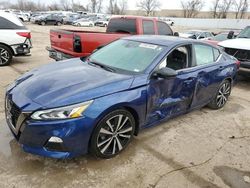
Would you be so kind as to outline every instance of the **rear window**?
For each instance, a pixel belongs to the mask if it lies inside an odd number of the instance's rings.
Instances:
[[[161,35],[173,35],[173,31],[172,30],[166,23],[158,21],[157,23],[158,29],[158,34]]]
[[[154,24],[153,21],[144,20],[143,23],[143,33],[146,34],[150,34],[148,35],[155,34],[154,28]]]
[[[128,19],[123,18],[119,19],[111,19],[108,25],[107,32],[119,32],[126,33],[135,34],[137,33],[136,26],[136,20],[134,19]]]
[[[5,18],[0,16],[0,29],[25,29],[27,28],[23,25],[24,26],[17,25],[14,23]]]

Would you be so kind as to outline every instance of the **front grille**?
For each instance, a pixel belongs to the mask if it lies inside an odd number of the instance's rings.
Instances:
[[[21,114],[21,111],[15,103],[11,100],[7,98],[6,101],[6,110],[7,120],[11,123],[14,128],[16,128],[17,123],[18,119]]]
[[[226,48],[225,51],[226,53],[233,56],[239,60],[240,61],[244,61],[242,62],[246,61],[250,61],[250,50],[232,49],[234,48]]]

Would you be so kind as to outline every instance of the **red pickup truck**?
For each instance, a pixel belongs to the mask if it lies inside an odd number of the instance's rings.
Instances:
[[[122,37],[130,35],[173,35],[173,31],[165,22],[161,21],[156,18],[143,17],[135,16],[120,16],[118,17],[112,17],[107,27],[106,32],[95,32],[75,30],[56,29],[52,29],[50,32],[51,47],[47,47],[50,57],[56,60],[60,60],[65,59],[76,57],[86,57],[90,55],[94,50],[106,45]]]

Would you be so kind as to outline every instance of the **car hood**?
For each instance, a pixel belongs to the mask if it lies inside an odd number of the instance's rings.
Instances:
[[[232,39],[224,41],[219,43],[218,45],[226,48],[230,48],[239,49],[246,50],[250,50],[250,39],[242,38],[238,38],[236,39]]]
[[[13,94],[21,92],[24,96],[28,98],[34,102],[39,104],[44,107],[51,108],[73,104],[82,102],[100,97],[125,90],[129,89],[134,79],[134,76],[128,75],[119,74],[107,71],[98,67],[95,67],[81,61],[80,58],[73,59],[64,61],[50,64],[34,70],[29,72],[25,74],[21,77],[9,88],[9,92]]]

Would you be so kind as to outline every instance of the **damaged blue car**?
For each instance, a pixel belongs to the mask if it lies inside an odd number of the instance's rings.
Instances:
[[[77,58],[49,64],[26,73],[7,88],[5,108],[7,123],[15,138],[26,152],[43,156],[57,158],[70,158],[89,153],[100,158],[111,158],[123,151],[137,134],[143,129],[160,123],[174,117],[205,106],[209,106],[213,109],[220,109],[226,104],[236,79],[239,64],[237,60],[226,54],[217,47],[197,41],[172,37],[160,36],[134,36],[118,40],[96,51],[90,56],[86,58]]]

